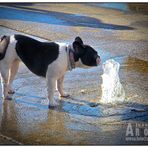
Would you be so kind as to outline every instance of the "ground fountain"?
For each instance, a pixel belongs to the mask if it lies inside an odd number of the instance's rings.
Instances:
[[[103,64],[103,73],[101,77],[102,77],[102,84],[101,86],[102,90],[102,94],[100,102],[103,103],[114,103],[112,104],[119,102],[121,102],[125,100],[125,92],[122,85],[120,81],[119,74],[119,72],[120,64],[114,60],[112,59],[110,59],[106,61]]]

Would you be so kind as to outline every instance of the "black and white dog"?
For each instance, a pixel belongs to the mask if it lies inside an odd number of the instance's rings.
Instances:
[[[14,35],[10,36],[3,36],[0,41],[0,67],[2,87],[3,98],[7,99],[11,99],[11,95],[9,95],[14,93],[11,87],[19,66],[19,62],[21,61],[27,66],[30,71],[39,76],[44,77],[47,79],[49,106],[58,106],[58,101],[54,99],[54,94],[56,83],[57,81],[57,88],[61,96],[66,97],[66,95],[63,90],[63,84],[64,76],[65,72],[72,69],[76,67],[85,67],[85,66],[89,67],[96,66],[100,64],[100,58],[97,52],[89,45],[85,45],[80,37],[76,37],[73,43],[68,45],[68,44],[59,43],[53,42],[41,42],[27,36],[19,35]]]

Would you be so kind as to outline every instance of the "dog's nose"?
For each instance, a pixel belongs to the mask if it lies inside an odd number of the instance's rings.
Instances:
[[[99,65],[100,65],[101,61],[101,60],[100,56],[97,56],[96,60],[96,64]]]

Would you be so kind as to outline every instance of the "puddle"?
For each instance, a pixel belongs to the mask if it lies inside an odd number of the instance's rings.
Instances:
[[[128,57],[125,59],[125,63],[124,61],[123,65],[125,68],[125,69],[129,71],[132,70],[142,73],[148,73],[148,61],[146,61],[133,57]]]

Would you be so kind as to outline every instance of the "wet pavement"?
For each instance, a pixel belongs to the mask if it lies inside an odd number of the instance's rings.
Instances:
[[[132,29],[124,29],[120,28],[116,29],[99,27],[100,22],[97,18],[92,15],[92,9],[90,9],[90,16],[83,16],[85,11],[81,10],[80,16],[73,14],[67,14],[76,9],[67,5],[66,12],[62,12],[61,6],[56,13],[48,11],[49,19],[50,21],[54,17],[53,22],[48,21],[45,19],[41,24],[41,20],[34,17],[35,22],[26,19],[31,16],[24,16],[28,13],[33,15],[38,15],[38,13],[32,12],[30,13],[26,10],[15,10],[15,8],[0,8],[0,12],[5,12],[5,16],[8,17],[7,12],[11,12],[12,16],[13,17],[5,19],[0,16],[1,19],[0,24],[4,26],[35,35],[35,30],[38,37],[39,36],[51,40],[71,42],[76,34],[81,35],[85,42],[93,45],[100,55],[103,62],[108,59],[113,58],[120,63],[121,67],[119,73],[121,81],[126,93],[126,97],[124,102],[112,105],[113,104],[100,104],[99,101],[101,97],[101,78],[102,70],[101,66],[88,69],[76,69],[66,74],[64,83],[65,85],[65,91],[71,94],[70,98],[62,98],[60,106],[54,109],[48,109],[46,86],[46,81],[42,78],[33,75],[22,63],[14,83],[14,87],[16,91],[12,101],[4,101],[0,100],[0,144],[40,144],[49,145],[56,144],[63,145],[67,144],[78,145],[116,144],[148,144],[147,140],[141,140],[134,141],[126,139],[126,132],[128,123],[131,123],[134,128],[136,123],[143,124],[148,124],[148,102],[147,104],[148,89],[147,85],[148,79],[148,49],[147,26],[133,23],[135,21],[134,14],[128,14],[128,16],[133,18],[130,23],[125,21],[127,23],[117,23],[119,20],[113,15],[110,17],[114,18],[114,26],[125,26]],[[109,12],[120,16],[122,21],[123,17],[128,17],[118,11],[92,7],[96,10]],[[19,32],[3,27],[0,27],[0,35],[19,33]],[[75,21],[82,19],[82,24],[79,20],[78,27],[76,22],[69,22],[68,16]],[[101,21],[104,24],[112,24],[108,17],[108,22]],[[142,22],[148,17],[144,15],[141,15]],[[81,5],[85,9],[92,6]],[[44,32],[49,28],[50,35]],[[21,13],[17,16],[14,14],[19,11]],[[58,97],[58,93],[55,91],[55,97]],[[36,9],[41,6],[37,4]],[[140,23],[140,18],[136,18]],[[55,23],[55,19],[58,19],[57,23]],[[48,14],[43,13],[44,17]],[[55,9],[59,7],[56,4]],[[88,22],[90,21],[94,22],[91,24]],[[103,19],[107,20],[107,16]],[[69,10],[68,7],[73,8]],[[128,24],[134,24],[129,26]]]

